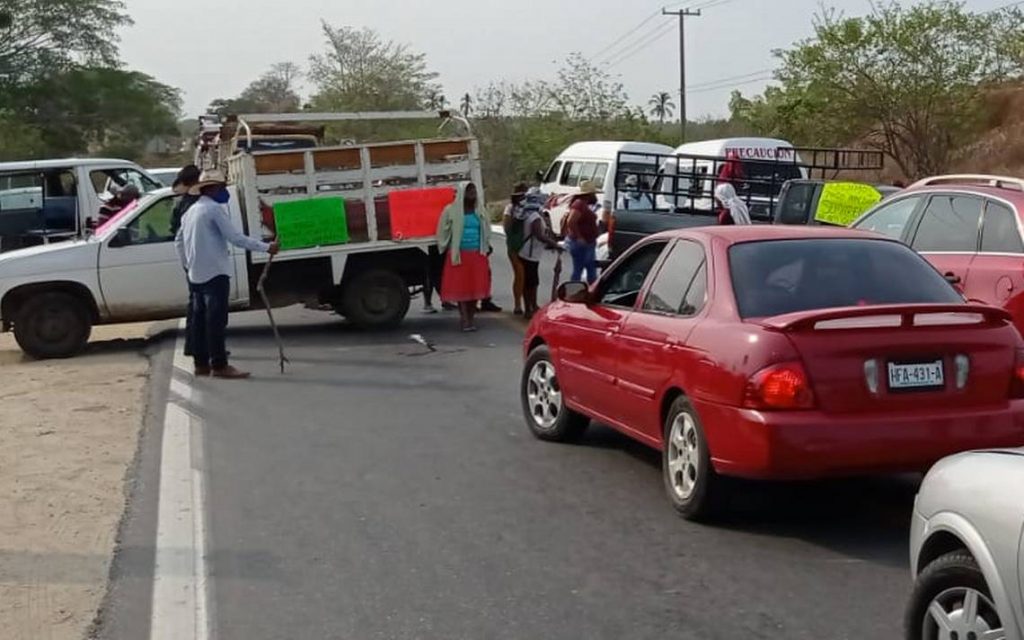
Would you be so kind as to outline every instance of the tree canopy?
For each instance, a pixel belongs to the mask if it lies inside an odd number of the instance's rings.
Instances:
[[[208,110],[219,115],[253,113],[286,113],[299,111],[302,103],[296,87],[298,81],[302,74],[298,66],[288,62],[276,64],[246,87],[238,97],[230,99],[217,99],[211,103]]]
[[[413,51],[406,45],[387,40],[371,29],[358,29],[346,26],[334,27],[324,22],[322,27],[327,46],[323,54],[312,56],[310,60],[310,77],[315,83],[315,92],[310,102],[316,110],[354,111],[377,110],[411,110],[424,108],[432,95],[440,96],[443,91],[437,81],[438,74],[428,69],[425,54]]]
[[[892,2],[875,6],[867,16],[850,18],[828,9],[816,17],[813,37],[777,54],[781,64],[775,75],[780,85],[751,100],[735,93],[731,103],[732,115],[762,134],[785,137],[804,144],[858,144],[884,152],[911,179],[944,171],[954,159],[956,152],[976,135],[979,123],[984,117],[983,98],[986,90],[998,83],[1021,77],[1024,68],[1024,13],[1013,7],[985,13],[969,13],[961,2],[934,0],[908,7]]]

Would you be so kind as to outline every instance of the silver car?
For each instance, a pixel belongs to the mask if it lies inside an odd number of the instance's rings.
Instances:
[[[906,638],[913,640],[1024,640],[1024,593],[1021,578],[1024,570],[1024,448],[963,453],[943,460],[934,466],[923,482],[915,503],[911,532],[911,564],[916,583],[906,614]]]

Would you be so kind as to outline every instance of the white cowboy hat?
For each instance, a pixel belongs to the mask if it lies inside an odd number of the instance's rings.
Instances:
[[[225,185],[227,180],[223,173],[218,170],[207,170],[202,173],[198,182],[189,189],[189,194],[195,196],[200,195],[203,188],[213,185]]]
[[[599,190],[597,184],[590,180],[585,180],[579,183],[579,195],[584,195],[597,194]]]

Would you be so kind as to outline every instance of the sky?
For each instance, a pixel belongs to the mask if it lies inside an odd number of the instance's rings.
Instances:
[[[182,90],[186,115],[197,116],[216,97],[234,97],[273,63],[288,61],[307,67],[309,56],[325,49],[320,20],[338,26],[368,27],[426,54],[429,67],[438,73],[450,102],[495,80],[551,79],[568,53],[578,50],[622,82],[633,104],[645,105],[655,92],[679,93],[679,47],[677,18],[659,15],[662,8],[704,7],[701,17],[687,18],[688,117],[727,115],[731,90],[755,93],[763,90],[775,61],[770,52],[811,36],[813,19],[823,0],[694,0],[681,4],[644,0],[239,0],[125,0],[135,25],[122,32],[121,53],[127,65]],[[853,16],[868,12],[870,0],[825,0],[824,4]],[[967,0],[967,7],[982,12],[1007,4],[1007,0]]]

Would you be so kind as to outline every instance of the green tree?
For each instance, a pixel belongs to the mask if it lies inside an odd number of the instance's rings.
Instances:
[[[0,36],[0,81],[9,83],[20,82],[60,68],[66,68],[76,61],[92,64],[110,65],[117,62],[117,28],[131,24],[123,0],[3,0],[3,6],[0,10],[0,26],[4,31]]]
[[[551,91],[551,97],[558,112],[570,119],[593,120],[612,118],[621,116],[628,107],[628,97],[622,84],[612,79],[611,75],[603,68],[591,62],[579,52],[571,53],[557,73],[556,83],[557,89]]]
[[[289,62],[276,64],[254,81],[235,98],[213,100],[207,111],[221,115],[252,113],[287,113],[299,111],[302,105],[302,98],[298,95],[296,86],[301,73],[297,65]]]
[[[993,85],[1024,75],[1024,14],[1015,7],[984,13],[970,13],[960,1],[932,0],[909,8],[894,2],[878,5],[865,17],[848,18],[834,11],[825,11],[816,18],[814,36],[791,49],[775,53],[782,63],[775,76],[781,85],[752,100],[735,93],[732,102],[733,115],[763,133],[781,135],[802,143],[859,144],[884,152],[910,179],[946,171],[958,151],[974,137],[985,114],[982,100],[986,90]]]
[[[325,22],[322,26],[327,43],[327,52],[311,57],[311,76],[317,87],[311,101],[315,109],[341,111],[412,110],[424,108],[432,93],[440,94],[441,89],[437,82],[438,74],[429,70],[424,54],[413,51],[406,45],[386,40],[373,30],[347,27],[333,27]]]
[[[650,114],[658,119],[659,123],[663,125],[667,118],[671,118],[674,113],[675,105],[669,93],[663,91],[657,93],[652,96],[648,103],[650,110]]]
[[[134,158],[142,154],[147,143],[156,136],[176,136],[181,100],[177,90],[160,83],[146,74],[107,67],[77,67],[61,73],[57,73],[21,90],[18,94],[21,117],[26,125],[39,132],[46,153],[53,155],[66,155],[83,153],[110,154]]]

